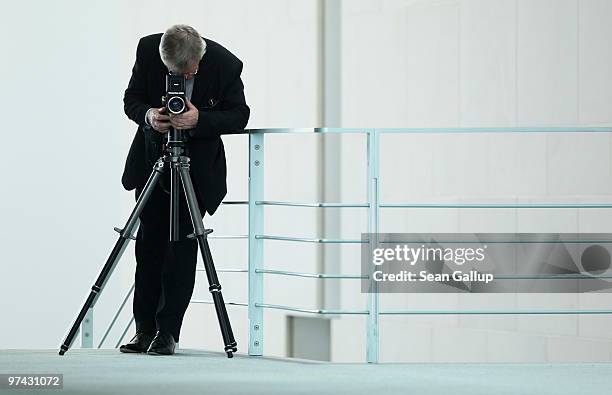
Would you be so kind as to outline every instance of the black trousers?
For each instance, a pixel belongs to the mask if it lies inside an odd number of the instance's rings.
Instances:
[[[179,202],[179,241],[169,241],[169,226],[170,195],[157,184],[140,216],[140,223],[135,244],[136,265],[133,310],[137,331],[154,332],[158,330],[171,333],[178,343],[182,321],[192,295],[195,281],[198,246],[196,239],[186,239],[187,234],[193,233],[193,227],[182,187]],[[143,191],[136,189],[136,200]]]

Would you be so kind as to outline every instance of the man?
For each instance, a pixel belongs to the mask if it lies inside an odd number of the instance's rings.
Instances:
[[[170,127],[188,131],[187,151],[191,160],[191,176],[202,215],[215,212],[226,193],[226,165],[224,147],[220,135],[239,132],[245,128],[251,111],[245,101],[243,84],[240,77],[243,65],[240,60],[220,44],[200,36],[194,28],[184,25],[174,25],[163,34],[153,34],[140,39],[130,80],[124,95],[124,109],[127,116],[139,125],[127,156],[122,182],[126,190],[135,189],[137,200],[151,172],[155,161],[162,153],[161,148]],[[198,246],[196,240],[185,238],[193,229],[183,192],[179,204],[180,241],[169,241],[169,170],[166,165],[161,184],[157,185],[140,216],[140,224],[135,245],[136,265],[133,310],[137,332],[130,342],[119,347],[121,352],[145,352],[158,355],[173,354],[178,341],[183,317],[192,295],[195,279]],[[181,114],[167,114],[160,100],[166,92],[165,77],[169,73],[186,76],[187,111]]]

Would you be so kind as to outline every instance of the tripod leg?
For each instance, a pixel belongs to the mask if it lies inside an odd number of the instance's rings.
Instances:
[[[224,350],[229,358],[233,358],[233,352],[237,352],[237,344],[234,338],[231,326],[221,292],[221,288],[214,265],[212,256],[207,239],[207,234],[213,231],[205,229],[195,194],[189,171],[188,157],[181,157],[180,170],[180,176],[183,186],[194,229],[194,234],[197,239],[203,259],[209,285],[209,291],[211,292],[217,315],[225,347]]]
[[[115,228],[120,234],[119,238],[112,250],[97,279],[91,289],[91,291],[78,315],[67,336],[60,348],[59,355],[63,355],[69,349],[80,326],[89,308],[93,307],[108,278],[112,272],[128,244],[130,239],[134,239],[133,232],[139,225],[139,217],[148,200],[164,169],[164,163],[163,158],[159,158],[154,166],[153,170],[138,199],[135,207],[129,217],[123,229],[119,229]]]

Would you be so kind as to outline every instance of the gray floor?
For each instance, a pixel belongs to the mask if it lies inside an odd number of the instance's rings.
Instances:
[[[122,354],[115,350],[94,350],[72,349],[63,357],[58,356],[56,350],[0,350],[0,373],[64,373],[64,389],[60,391],[26,390],[0,390],[1,393],[22,394],[30,393],[81,394],[250,394],[371,394],[380,391],[385,394],[442,394],[446,395],[475,394],[573,394],[608,394],[612,392],[612,364],[381,364],[377,365],[357,364],[333,364],[237,355],[232,359],[227,359],[224,354],[196,350],[182,349],[174,356],[151,356],[144,354]]]

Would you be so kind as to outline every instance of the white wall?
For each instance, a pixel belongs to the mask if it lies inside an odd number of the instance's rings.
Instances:
[[[138,37],[163,30],[174,23],[190,23],[205,36],[221,43],[244,61],[243,77],[247,101],[252,110],[248,127],[316,126],[317,113],[316,1],[184,1],[178,6],[160,1],[23,1],[7,4],[0,15],[0,47],[4,50],[0,67],[4,79],[0,105],[6,115],[3,156],[5,167],[0,205],[2,257],[0,267],[0,348],[54,348],[60,345],[117,238],[113,226],[122,227],[134,203],[134,192],[126,192],[119,182],[135,126],[123,113],[122,97],[131,72]],[[265,194],[288,199],[314,199],[316,171],[303,165],[315,156],[316,141],[306,139],[300,144],[284,145],[283,137],[269,140],[266,150],[270,157]],[[98,340],[132,281],[135,265],[132,243],[96,306],[94,337]],[[192,305],[187,312],[180,347],[199,347],[217,350],[222,346],[212,305]],[[228,200],[247,200],[248,144],[247,136],[224,136],[228,161]],[[246,207],[222,206],[207,224],[218,234],[246,234]],[[210,241],[217,267],[246,267],[246,240]],[[221,275],[226,301],[245,301],[247,286],[245,274]],[[229,308],[240,350],[246,352],[246,308]],[[286,232],[291,225],[284,212],[269,212],[271,232]],[[284,334],[284,317],[270,313],[271,340]],[[205,274],[199,272],[194,298],[209,299]],[[304,223],[303,231],[310,234],[315,227],[309,213],[295,213],[292,218]],[[112,347],[131,313],[131,302],[106,346]],[[285,355],[285,341],[269,341],[266,350],[272,355]],[[267,249],[272,259],[289,246],[281,245],[276,253],[273,245]],[[300,177],[287,177],[290,171]]]
[[[612,5],[609,1],[567,0],[362,1],[344,1],[344,22],[343,126],[398,127],[556,126],[611,125],[612,52],[610,48]],[[383,135],[381,142],[381,202],[609,202],[612,197],[611,138],[608,134],[531,135],[490,134],[484,135]],[[612,357],[612,317],[608,316],[450,316],[382,317],[381,322],[381,360],[392,361],[609,361]],[[387,209],[382,211],[381,232],[609,232],[612,215],[608,209],[525,210]],[[612,304],[611,295],[425,295],[382,295],[380,308],[445,309],[533,309],[609,308]],[[357,136],[343,137],[343,201],[365,201],[365,173],[364,161],[365,140]],[[335,322],[333,360],[364,360],[364,350],[340,335],[344,331],[364,328],[364,319],[344,318]],[[360,229],[366,229],[366,216],[343,211],[343,237],[357,237]],[[345,305],[356,309],[365,305],[358,285],[345,281],[342,293]],[[343,271],[359,271],[359,250],[343,248]]]

